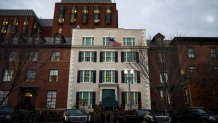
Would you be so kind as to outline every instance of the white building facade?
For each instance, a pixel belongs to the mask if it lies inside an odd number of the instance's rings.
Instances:
[[[95,106],[100,104],[103,106],[110,106],[114,107],[121,106],[126,109],[130,109],[129,102],[129,97],[131,102],[131,108],[144,108],[149,109],[151,108],[150,93],[150,89],[149,87],[140,76],[140,71],[134,70],[134,74],[128,75],[124,74],[124,70],[129,68],[129,63],[137,62],[138,57],[138,53],[132,51],[139,46],[145,50],[147,50],[147,44],[145,34],[145,30],[141,29],[131,29],[109,28],[98,28],[96,29],[73,29],[72,45],[71,52],[70,71],[68,91],[68,97],[67,108],[78,107],[85,107],[91,110]],[[121,46],[112,46],[110,42],[115,41],[121,43]],[[129,86],[128,82],[130,82],[130,97],[129,94]],[[127,82],[127,77],[131,79]]]

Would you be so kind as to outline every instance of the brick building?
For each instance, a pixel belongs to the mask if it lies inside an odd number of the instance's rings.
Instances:
[[[1,39],[0,43],[2,49],[9,41],[13,41],[13,48],[8,55],[15,57],[18,61],[18,53],[16,53],[21,46],[20,40],[25,41],[21,43],[29,44],[36,46],[34,53],[34,57],[36,64],[41,67],[36,68],[26,69],[23,79],[19,81],[19,84],[5,101],[4,104],[14,106],[22,106],[24,107],[28,105],[35,106],[36,109],[50,108],[56,110],[62,110],[67,107],[68,84],[69,78],[70,59],[72,40],[72,29],[77,28],[118,28],[118,12],[116,9],[116,3],[114,3],[110,0],[85,0],[81,1],[75,0],[63,0],[55,4],[54,14],[54,18],[50,19],[39,19],[33,10],[0,10],[0,17]],[[11,81],[16,78],[15,73],[17,72],[11,68],[4,69],[2,64],[1,69],[0,96],[1,101],[9,91],[11,86]],[[31,81],[26,79],[31,76]]]

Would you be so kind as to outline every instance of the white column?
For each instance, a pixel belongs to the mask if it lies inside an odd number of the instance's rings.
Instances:
[[[115,89],[115,100],[118,101],[118,96],[117,89]]]
[[[102,89],[100,89],[100,97],[99,95],[100,99],[99,97],[99,102],[102,102]]]

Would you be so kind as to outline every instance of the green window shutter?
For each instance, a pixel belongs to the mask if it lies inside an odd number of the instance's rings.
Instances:
[[[124,52],[121,52],[121,62],[124,62]]]
[[[135,52],[136,58],[136,62],[139,62],[139,53],[137,52]]]
[[[93,73],[93,83],[96,83],[96,71],[92,71]]]
[[[142,106],[141,101],[141,92],[138,92],[138,104],[140,110]]]
[[[80,75],[81,71],[78,70],[77,75],[77,83],[80,83]]]
[[[103,83],[102,82],[103,78],[102,80],[103,75],[103,71],[100,71],[99,74],[99,83]]]
[[[96,92],[92,92],[92,108],[94,108],[96,103]]]
[[[76,92],[76,108],[79,108],[79,92]]]
[[[94,52],[94,62],[98,61],[97,60],[97,52]]]
[[[118,52],[115,52],[115,62],[118,62]]]
[[[121,82],[124,83],[125,83],[125,80],[124,71],[121,71],[121,76],[122,78]]]
[[[137,83],[140,83],[140,71],[137,71]]]
[[[82,56],[82,52],[79,52],[79,55],[78,62],[81,62]]]
[[[115,83],[118,83],[118,71],[115,71]]]
[[[100,52],[100,62],[104,61],[103,60],[103,52]]]
[[[122,98],[121,103],[121,107],[125,108],[125,92],[121,92],[121,100]]]

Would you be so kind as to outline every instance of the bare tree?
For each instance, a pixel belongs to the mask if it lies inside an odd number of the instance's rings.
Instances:
[[[182,45],[178,44],[175,44],[169,45],[169,42],[166,44],[162,43],[161,45],[156,45],[150,44],[150,48],[140,48],[132,50],[132,52],[137,52],[138,54],[138,62],[129,62],[128,66],[132,69],[134,69],[140,71],[140,76],[144,81],[145,86],[150,86],[151,90],[153,90],[160,102],[162,109],[158,109],[167,112],[172,109],[172,105],[179,93],[181,86],[185,83],[181,83],[181,81],[183,73],[182,66],[186,65],[188,61],[187,56],[187,51],[181,50],[180,50]],[[173,40],[169,40],[167,41],[172,41]]]
[[[26,35],[22,35],[16,36],[11,28],[9,28],[6,35],[1,35],[0,48],[0,74],[1,72],[0,78],[1,76],[0,83],[0,90],[5,90],[6,93],[5,93],[3,97],[0,101],[0,106],[2,106],[3,105],[5,101],[13,91],[25,82],[27,78],[31,77],[31,73],[26,72],[32,69],[38,69],[42,66],[38,64],[37,65],[36,59],[38,54],[36,53],[38,52],[40,48],[41,43],[40,45],[41,40],[38,40],[38,36],[28,37]]]

